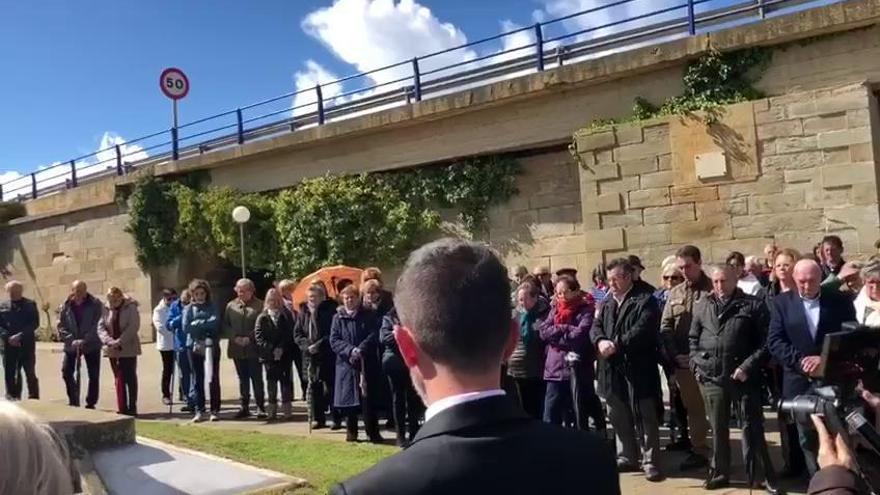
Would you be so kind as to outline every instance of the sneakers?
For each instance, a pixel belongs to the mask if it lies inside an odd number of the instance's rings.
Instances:
[[[708,459],[705,457],[695,452],[691,452],[682,462],[679,467],[680,471],[685,471],[693,469],[702,468],[708,466]]]
[[[219,417],[217,413],[211,413],[209,419],[210,422],[215,422],[219,421]]]
[[[171,398],[167,397],[164,397],[162,400],[163,405],[168,406],[170,406],[172,403]]]
[[[199,423],[203,421],[204,421],[202,413],[197,411],[194,416],[192,420],[192,423]]]
[[[646,464],[643,468],[646,480],[650,482],[659,482],[663,480],[663,476],[658,468],[652,464]]]
[[[263,409],[258,409],[257,416],[256,414],[257,419],[265,419],[268,417],[267,412]],[[275,416],[274,412],[273,415],[274,416]]]

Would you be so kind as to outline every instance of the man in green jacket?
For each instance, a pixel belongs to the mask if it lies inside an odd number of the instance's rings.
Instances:
[[[238,297],[228,303],[225,310],[223,320],[223,335],[229,338],[228,347],[228,355],[234,362],[240,385],[240,409],[235,416],[236,420],[250,417],[250,389],[253,382],[254,396],[258,410],[257,418],[267,418],[265,410],[264,384],[263,371],[259,361],[254,332],[256,321],[263,308],[263,302],[255,297],[255,286],[251,280],[243,278],[237,281],[234,290]]]

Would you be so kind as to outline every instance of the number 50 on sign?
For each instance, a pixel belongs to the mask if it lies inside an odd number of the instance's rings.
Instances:
[[[167,68],[160,74],[160,87],[163,93],[169,98],[173,100],[178,100],[183,98],[188,94],[190,85],[187,76],[180,69],[174,68]]]

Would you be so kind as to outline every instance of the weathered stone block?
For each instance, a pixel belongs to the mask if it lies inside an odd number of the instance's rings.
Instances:
[[[513,212],[510,214],[509,223],[512,228],[523,226],[528,226],[537,223],[538,219],[538,212],[535,210],[527,210],[523,211]]]
[[[850,161],[855,162],[865,162],[874,161],[874,157],[873,148],[871,143],[863,143],[850,146],[849,148],[850,156]]]
[[[866,231],[871,233],[876,240],[877,234],[877,230],[880,225],[880,217],[878,217],[878,208],[874,205],[866,206],[850,206],[843,208],[825,210],[825,215],[829,223],[829,228],[853,228],[859,231]]]
[[[826,166],[821,168],[822,185],[827,188],[843,186],[861,183],[875,183],[876,179],[874,163],[871,161],[866,163],[856,163],[830,166]]]
[[[540,209],[537,212],[537,223],[573,223],[581,221],[581,210],[580,206],[576,204]]]
[[[657,158],[652,156],[637,160],[621,162],[619,164],[621,175],[626,176],[631,176],[654,172],[658,171]]]
[[[616,143],[615,135],[613,129],[607,129],[609,130],[598,132],[593,132],[575,133],[575,142],[576,148],[579,153],[600,149],[613,147]]]
[[[690,243],[697,239],[706,240],[716,240],[731,239],[733,235],[730,218],[720,215],[691,222],[686,222],[674,223],[670,225],[671,242],[676,243]]]
[[[781,155],[764,156],[761,160],[762,167],[766,170],[780,169],[787,170],[816,168],[823,164],[823,154],[819,151],[809,151],[804,153]]]
[[[780,194],[756,196],[751,196],[748,198],[749,204],[749,212],[752,214],[758,214],[781,213],[799,209],[804,207],[805,201],[805,195],[803,191],[793,191]]]
[[[697,202],[697,203],[718,200],[718,186],[701,186],[697,187],[672,187],[672,204],[682,203]]]
[[[630,176],[632,177],[627,177],[617,180],[603,181],[599,182],[599,188],[600,194],[617,193],[624,193],[639,189],[639,176]]]
[[[663,154],[670,153],[669,140],[648,141],[648,135],[646,129],[646,138],[644,142],[620,147],[613,150],[614,160],[620,162],[652,157]]]
[[[670,192],[668,187],[645,189],[637,191],[633,191],[629,193],[629,207],[634,208],[641,208],[653,206],[662,206],[670,204]]]
[[[792,212],[771,214],[753,215],[742,217],[736,217],[732,218],[733,231],[736,238],[770,237],[775,235],[779,232],[802,231],[812,231],[822,229],[822,210],[818,209],[812,210],[803,210]]]
[[[742,198],[726,199],[701,203],[696,205],[696,216],[698,220],[717,215],[741,216],[749,213],[747,196]]]
[[[850,156],[850,151],[848,147],[837,148],[822,150],[823,161],[823,165],[843,164],[853,162]]]
[[[804,137],[790,137],[775,139],[776,154],[797,153],[813,150],[817,148],[817,136],[806,136]]]
[[[615,129],[616,136],[618,145],[624,145],[637,143],[641,143],[643,139],[642,127],[637,124],[620,126]]]
[[[834,114],[826,116],[812,117],[803,120],[803,129],[805,134],[819,134],[817,133],[846,129],[847,127],[847,120],[845,114]]]
[[[755,111],[755,120],[756,124],[764,124],[784,120],[787,118],[786,111],[784,106],[777,106],[769,105],[766,111]]]
[[[672,154],[665,154],[657,157],[658,169],[661,171],[670,171],[673,169],[672,162]]]
[[[670,136],[669,125],[665,123],[646,127],[643,128],[644,141],[648,142],[668,142],[669,136]]]
[[[583,238],[585,241],[585,250],[589,252],[617,250],[621,250],[625,249],[623,229],[619,228],[611,228],[613,229],[590,230],[585,231]]]
[[[820,175],[817,169],[806,169],[802,170],[784,170],[784,180],[786,184],[791,184],[809,182]]]
[[[597,213],[616,212],[622,210],[622,204],[621,195],[618,193],[610,193],[608,194],[601,194],[593,198],[583,198],[582,202],[583,206],[582,212],[586,214],[591,213]]]
[[[572,204],[576,199],[576,195],[561,194],[555,193],[547,193],[543,194],[538,194],[532,195],[529,199],[529,206],[533,209],[537,209]]]
[[[618,164],[609,162],[610,163],[596,163],[590,166],[584,166],[580,167],[579,177],[581,182],[588,181],[594,181],[610,179],[615,179],[620,177]]]
[[[627,249],[632,249],[638,247],[659,244],[668,244],[670,241],[669,224],[662,224],[658,225],[654,225],[635,227],[628,227],[625,231]]]
[[[851,91],[835,95],[831,97],[821,98],[816,100],[815,105],[817,114],[826,114],[851,110],[867,108],[868,104],[866,92],[863,87],[860,91]]]
[[[871,183],[861,183],[857,184],[854,184],[851,189],[851,200],[854,205],[876,205],[878,202],[878,189],[876,185]]]
[[[637,209],[621,213],[606,213],[600,215],[601,219],[602,228],[606,228],[622,227],[642,225],[643,223],[642,210]]]
[[[846,123],[849,128],[870,127],[870,113],[868,109],[860,109],[858,110],[851,110],[846,112]]]
[[[672,186],[674,182],[674,173],[670,170],[661,171],[659,172],[640,175],[640,184],[642,188],[648,189]]]
[[[695,210],[693,203],[675,205],[660,207],[645,208],[643,212],[644,223],[646,226],[660,224],[692,221],[696,219]]]
[[[719,199],[724,199],[755,195],[763,195],[781,193],[783,190],[783,175],[780,173],[771,173],[767,172],[757,180],[753,182],[724,185],[718,186]]]
[[[772,241],[772,236],[767,237],[747,238],[738,238],[731,240],[713,241],[710,245],[710,249],[709,253],[704,253],[704,257],[708,259],[720,261],[725,259],[732,251],[737,251],[748,254],[753,253],[758,254],[763,253],[763,248]]]
[[[544,256],[551,256],[581,253],[585,251],[584,238],[581,234],[538,240],[535,244],[537,252]]]
[[[801,120],[798,119],[794,120],[790,120],[757,125],[757,135],[758,139],[769,139],[781,137],[800,136],[804,134],[804,126]]]
[[[868,127],[860,127],[862,128],[849,129],[822,133],[818,134],[818,146],[823,149],[828,148],[834,148],[847,146],[851,145],[871,142],[871,129]]]
[[[565,236],[576,234],[576,224],[572,223],[540,223],[529,226],[529,230],[533,239],[540,239]]]

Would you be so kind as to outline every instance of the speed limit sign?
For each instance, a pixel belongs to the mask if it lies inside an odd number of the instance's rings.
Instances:
[[[189,93],[189,80],[182,70],[175,68],[167,68],[161,73],[160,80],[160,88],[165,95],[172,100],[176,100],[184,98]]]

